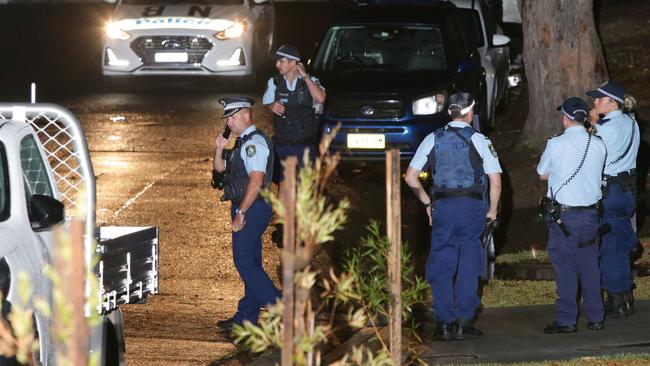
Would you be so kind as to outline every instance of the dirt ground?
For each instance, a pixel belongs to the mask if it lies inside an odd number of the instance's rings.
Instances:
[[[215,212],[215,193],[206,185],[209,162],[209,155],[199,155],[165,172],[167,183],[153,186],[134,206],[128,224],[138,224],[138,217],[145,225],[152,214],[159,217],[164,246],[161,261],[161,294],[153,297],[147,306],[128,306],[124,308],[127,340],[127,364],[132,365],[244,365],[251,361],[250,356],[240,351],[223,335],[216,332],[215,320],[229,318],[243,290],[232,264],[230,244],[216,238],[228,235],[224,204]],[[534,169],[541,152],[518,150],[516,144],[526,115],[527,97],[524,85],[512,91],[509,110],[499,117],[499,125],[491,136],[496,146],[505,170],[504,214],[502,220],[506,229],[498,235],[502,251],[506,252],[534,246],[543,247],[546,239],[545,230],[537,220],[534,207],[545,186],[536,180]],[[646,87],[650,79],[650,3],[646,0],[632,0],[628,1],[602,0],[600,14],[600,30],[612,79],[622,82],[638,102],[637,114],[645,133],[645,148],[647,153],[647,122],[650,117],[650,88]],[[276,282],[277,255],[267,232],[264,238],[265,268]],[[148,212],[148,200],[160,200],[162,196],[167,204],[165,212]],[[206,226],[213,228],[201,242],[187,240],[187,232],[204,230]],[[186,193],[180,194],[172,189],[172,184],[186,186]],[[643,192],[639,197],[643,207],[650,207]],[[641,227],[641,234],[647,236],[650,231],[647,224]],[[647,188],[645,179],[641,188]]]

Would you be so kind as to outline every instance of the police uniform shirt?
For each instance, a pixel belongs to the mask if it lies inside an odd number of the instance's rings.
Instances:
[[[276,86],[272,77],[268,80],[266,89],[261,102],[265,105],[271,104],[275,102],[275,98]],[[303,78],[299,76],[291,82],[283,75],[286,84],[289,91],[294,91],[296,87],[298,78]],[[314,101],[313,106],[317,114],[322,113],[323,105]],[[326,90],[321,84],[318,78],[311,76],[310,79],[323,90]]]
[[[582,126],[573,126],[566,129],[564,133],[549,140],[537,166],[537,173],[541,176],[549,174],[547,196],[552,198],[552,193],[559,203],[570,206],[589,206],[597,203],[601,196],[601,188],[602,172],[607,152],[604,142],[598,137],[592,137],[588,153],[582,167],[576,176],[568,183],[561,188],[562,184],[574,174],[583,158],[588,137],[586,129]]]
[[[490,140],[480,133],[477,132],[472,135],[471,140],[477,151],[483,160],[483,169],[485,174],[501,173],[502,171],[497,154]],[[419,146],[409,165],[411,167],[420,171],[423,170],[428,159],[428,156],[435,144],[435,131],[427,136],[425,138]],[[450,121],[447,126],[459,128],[464,128],[470,125],[461,121]]]
[[[596,126],[596,134],[601,137],[607,148],[607,158],[604,171],[604,175],[610,175],[615,176],[619,173],[636,168],[636,161],[640,140],[640,136],[638,123],[635,123],[634,129],[634,139],[630,148],[624,158],[614,164],[610,164],[624,154],[630,142],[632,135],[632,118],[626,115],[620,110],[616,110],[611,112],[598,122]]]
[[[241,148],[240,155],[244,163],[247,173],[249,174],[254,171],[266,173],[267,160],[269,155],[269,148],[264,138],[260,134],[255,134],[252,138],[245,142]],[[251,133],[257,128],[253,125],[247,128],[242,135],[243,137]]]

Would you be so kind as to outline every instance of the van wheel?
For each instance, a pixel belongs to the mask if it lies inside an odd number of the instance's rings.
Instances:
[[[110,320],[105,320],[104,325],[105,339],[104,366],[121,366],[125,364],[124,358],[124,354],[122,352],[119,339],[117,333],[117,329]]]

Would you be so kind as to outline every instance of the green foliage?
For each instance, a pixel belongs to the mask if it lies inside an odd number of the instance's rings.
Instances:
[[[387,237],[381,234],[379,222],[373,220],[367,228],[368,235],[361,240],[360,246],[354,248],[349,251],[344,261],[343,267],[345,272],[352,274],[356,279],[355,288],[359,295],[358,301],[364,304],[373,319],[388,318],[388,305],[390,301],[390,297],[387,256],[390,250],[390,243]],[[411,318],[413,305],[423,304],[428,301],[428,285],[424,279],[415,275],[414,264],[407,243],[401,246],[401,271],[402,292],[401,296],[402,310],[404,319]]]
[[[375,354],[368,349],[354,347],[351,353],[344,356],[344,358],[331,366],[389,366],[393,365],[392,360],[388,352],[384,349]]]
[[[547,250],[525,250],[515,253],[501,254],[497,256],[496,261],[496,265],[509,265],[521,263],[549,263],[548,254]]]

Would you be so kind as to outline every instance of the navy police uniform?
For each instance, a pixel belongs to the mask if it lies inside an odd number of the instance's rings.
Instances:
[[[631,295],[633,283],[630,267],[630,252],[636,249],[637,239],[632,223],[636,208],[636,162],[640,139],[640,133],[638,123],[629,115],[619,109],[611,112],[598,121],[595,127],[596,134],[601,137],[607,148],[607,158],[604,170],[603,224],[607,224],[612,228],[602,237],[601,256],[602,286],[607,292],[613,310],[620,309],[621,303]],[[586,94],[592,97],[597,98],[608,97],[622,104],[624,103],[624,91],[622,86],[615,82],[611,81]]]
[[[597,242],[600,222],[597,206],[601,197],[600,182],[606,154],[605,144],[597,137],[590,135],[582,125],[571,125],[560,135],[550,139],[540,159],[537,169],[538,175],[548,177],[547,197],[556,200],[561,208],[560,217],[569,234],[567,237],[557,222],[548,222],[548,250],[550,259],[556,273],[557,298],[555,305],[555,322],[544,329],[547,334],[575,332],[578,315],[577,298],[579,283],[582,290],[584,314],[588,321],[590,329],[602,329],[602,322],[604,318],[604,308],[600,293],[599,249]],[[559,109],[572,121],[583,123],[587,117],[588,106],[582,99],[573,97],[566,100]]]
[[[237,312],[233,319],[235,323],[240,324],[247,320],[257,325],[260,308],[275,303],[281,294],[264,271],[262,264],[262,242],[261,237],[270,222],[272,214],[272,209],[270,204],[258,196],[246,212],[246,225],[239,231],[232,233],[233,257],[236,268],[245,286],[245,295],[239,302]],[[252,124],[237,138],[233,152],[230,159],[225,177],[224,195],[221,200],[231,200],[231,219],[234,219],[246,191],[250,173],[254,171],[265,173],[263,187],[267,187],[271,180],[273,165],[273,155],[270,150],[272,146],[267,136]],[[234,114],[241,108],[250,108],[252,101],[241,98],[224,99],[224,117]]]
[[[446,327],[452,323],[471,322],[474,318],[480,302],[477,292],[479,278],[483,267],[481,243],[481,235],[485,225],[488,207],[487,200],[487,174],[500,173],[501,169],[496,152],[487,138],[473,129],[469,124],[462,121],[451,121],[444,127],[427,136],[419,146],[409,166],[419,171],[430,170],[433,178],[431,195],[432,228],[430,250],[426,266],[426,279],[431,285],[433,296],[433,308],[437,322]],[[468,107],[466,114],[472,109],[473,103]]]
[[[291,82],[282,74],[269,79],[262,101],[266,105],[279,101],[285,106],[285,112],[283,116],[273,114],[274,134],[272,138],[274,146],[276,163],[274,169],[275,173],[274,182],[283,181],[283,168],[280,162],[291,156],[298,156],[299,167],[303,165],[303,156],[305,148],[309,148],[310,160],[315,157],[319,128],[318,113],[322,112],[322,104],[315,103],[303,78],[299,76]],[[288,45],[283,45],[276,52],[276,58],[284,58],[300,62],[300,53],[295,47]],[[313,82],[324,89],[316,77],[310,77]]]

